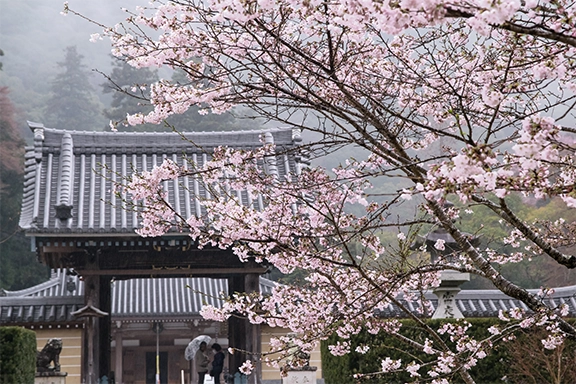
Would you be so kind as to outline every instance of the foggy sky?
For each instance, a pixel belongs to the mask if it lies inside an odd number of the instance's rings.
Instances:
[[[110,66],[110,43],[106,40],[90,43],[90,34],[101,32],[101,28],[71,14],[64,16],[60,14],[64,8],[62,0],[0,0],[0,47],[5,53],[0,59],[3,63],[3,71],[0,75],[0,84],[8,86],[6,77],[19,77],[27,88],[42,87],[44,82],[57,71],[57,62],[63,60],[64,50],[67,46],[76,45],[79,53],[85,56],[85,62],[90,69],[107,70]],[[138,5],[147,5],[147,0],[68,0],[71,8],[98,22],[108,25],[113,25],[127,17],[121,6],[132,10]]]
[[[110,74],[112,59],[110,55],[111,47],[108,38],[94,43],[90,42],[90,34],[102,32],[102,28],[80,17],[70,14],[63,16],[64,0],[0,0],[0,47],[5,55],[0,57],[3,66],[0,76],[0,86],[8,87],[10,99],[15,106],[18,114],[16,118],[21,135],[30,143],[32,136],[27,121],[46,123],[45,102],[50,93],[53,79],[63,70],[57,64],[64,61],[66,46],[76,46],[78,53],[84,56],[83,62],[88,69]],[[128,16],[121,8],[134,10],[137,5],[148,6],[148,0],[68,0],[70,8],[99,23],[111,26],[123,21]],[[102,94],[102,86],[107,80],[100,74],[93,72],[89,80],[101,101],[106,106],[109,102],[111,94]],[[95,123],[94,129],[102,129],[106,124]]]

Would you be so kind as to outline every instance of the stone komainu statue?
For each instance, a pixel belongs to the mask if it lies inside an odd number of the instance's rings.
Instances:
[[[37,352],[37,361],[36,365],[37,369],[37,372],[60,372],[60,367],[59,358],[62,348],[62,338],[50,338],[42,350]],[[50,367],[51,363],[53,363],[53,367]]]

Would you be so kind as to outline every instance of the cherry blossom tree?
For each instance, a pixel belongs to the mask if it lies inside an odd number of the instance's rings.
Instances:
[[[497,265],[547,257],[566,269],[576,268],[576,257],[565,250],[574,244],[575,224],[565,220],[528,222],[509,203],[511,197],[519,194],[532,200],[563,199],[567,211],[576,209],[575,129],[573,125],[576,84],[576,17],[573,3],[562,1],[414,1],[184,0],[159,2],[129,12],[126,21],[101,32],[112,40],[114,56],[125,57],[133,67],[166,67],[185,71],[189,84],[160,80],[149,87],[154,111],[129,115],[129,124],[158,123],[195,105],[210,113],[222,113],[236,106],[246,107],[270,121],[310,133],[314,139],[297,149],[311,158],[353,147],[358,155],[332,170],[311,167],[282,179],[258,166],[277,150],[265,142],[257,151],[216,150],[211,161],[201,167],[166,162],[152,171],[134,175],[127,189],[143,203],[141,236],[158,236],[177,227],[184,228],[201,244],[233,249],[239,258],[269,263],[286,274],[298,268],[308,272],[305,286],[278,286],[269,297],[239,294],[229,298],[223,308],[204,307],[203,316],[223,321],[233,313],[243,313],[253,322],[291,329],[300,337],[273,339],[272,348],[285,356],[297,346],[305,353],[333,332],[346,339],[361,331],[387,332],[401,338],[399,321],[379,318],[376,311],[393,303],[430,334],[424,344],[404,338],[406,345],[436,357],[433,363],[393,360],[383,356],[381,373],[404,369],[416,379],[445,384],[453,374],[473,384],[469,369],[488,354],[493,346],[523,328],[543,328],[547,333],[540,343],[552,350],[576,335],[576,329],[564,320],[567,306],[550,306],[548,288],[534,295],[501,274]],[[438,285],[440,270],[467,272],[485,278],[504,293],[523,302],[528,309],[500,313],[504,326],[490,328],[492,336],[478,341],[467,334],[470,324],[463,321],[434,330],[425,323],[429,306],[420,293]],[[204,217],[179,217],[166,200],[162,181],[193,174],[209,188],[216,183],[221,187],[203,202]],[[481,205],[499,217],[508,234],[487,247],[478,247],[456,222]],[[447,230],[462,251],[452,257],[434,259],[415,256],[412,247],[416,235],[429,225]],[[266,203],[263,210],[244,205],[225,190],[246,190]],[[382,178],[396,180],[397,193],[378,197],[373,186]],[[397,209],[410,203],[418,206],[413,218],[397,219]],[[344,342],[330,347],[332,354],[356,353]],[[383,231],[396,231],[398,242],[382,242]],[[503,254],[496,243],[511,245],[517,252]],[[410,311],[405,301],[419,303],[420,311]],[[455,345],[448,345],[439,334],[448,334]],[[248,373],[252,364],[249,360],[241,370]],[[446,206],[447,198],[458,204]]]

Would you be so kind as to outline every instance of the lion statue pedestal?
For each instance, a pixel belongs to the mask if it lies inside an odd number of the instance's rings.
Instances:
[[[59,358],[62,348],[62,339],[58,338],[53,338],[48,340],[48,341],[42,350],[37,352],[37,361],[36,366],[37,370],[35,380],[35,384],[65,384],[67,373],[65,372],[60,372],[60,367]]]
[[[67,372],[45,372],[41,373],[37,372],[35,377],[34,384],[65,384],[66,380]]]
[[[282,384],[317,384],[317,379],[316,375],[317,367],[309,366],[303,366],[305,367],[291,368],[286,369],[286,376],[282,378]]]

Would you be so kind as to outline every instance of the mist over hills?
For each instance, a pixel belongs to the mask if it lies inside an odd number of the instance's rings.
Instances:
[[[0,74],[0,179],[0,288],[12,290],[21,289],[40,283],[49,276],[46,267],[38,263],[35,253],[30,250],[30,243],[18,226],[22,193],[25,143],[32,144],[32,134],[26,121],[40,122],[49,127],[65,129],[106,130],[110,120],[123,120],[130,107],[146,109],[133,98],[119,97],[119,93],[109,87],[110,83],[100,72],[112,76],[115,82],[129,88],[147,73],[148,77],[145,82],[152,82],[159,76],[170,78],[173,72],[166,71],[150,72],[132,70],[122,62],[111,57],[108,39],[90,43],[91,34],[102,32],[102,28],[78,16],[61,14],[64,8],[64,0],[0,0],[0,44],[2,68]],[[107,27],[124,21],[127,15],[122,9],[134,10],[137,5],[146,6],[148,0],[69,0],[69,8]],[[198,108],[192,108],[189,112],[174,117],[170,123],[182,130],[250,129],[259,126],[253,119],[240,120],[231,114],[201,116],[197,112]],[[160,125],[121,128],[127,130],[146,130],[165,131],[170,129]]]
[[[110,45],[106,39],[93,43],[89,41],[91,33],[101,32],[101,28],[79,17],[70,14],[66,16],[62,15],[65,3],[61,0],[22,0],[16,1],[0,0],[0,48],[4,53],[0,60],[4,64],[0,76],[0,86],[7,86],[10,90],[10,97],[18,111],[17,119],[23,135],[29,137],[26,120],[44,122],[43,102],[50,91],[51,80],[57,75],[59,68],[58,62],[63,60],[66,47],[76,46],[78,53],[83,56],[88,69],[109,73],[111,68]],[[124,20],[126,13],[121,8],[134,9],[136,5],[145,5],[147,1],[137,0],[127,0],[120,2],[112,0],[91,1],[81,0],[69,0],[69,6],[87,17],[106,25],[113,25]],[[92,71],[90,80],[104,105],[111,96],[102,94],[100,84],[106,82],[102,75]],[[92,129],[103,129],[101,122],[97,122]]]

